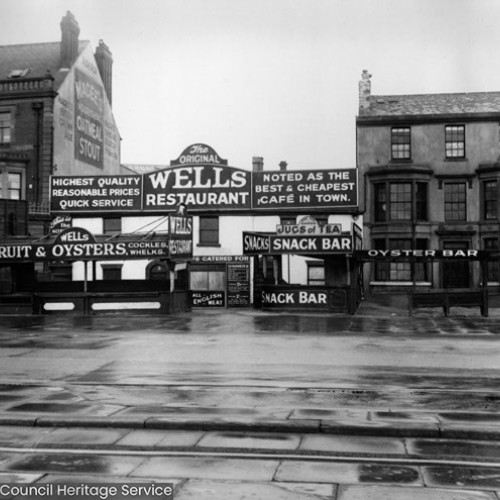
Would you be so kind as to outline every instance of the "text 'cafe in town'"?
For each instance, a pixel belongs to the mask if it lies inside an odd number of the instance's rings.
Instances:
[[[193,144],[185,149],[168,167],[157,167],[146,173],[129,168],[125,176],[52,176],[50,185],[53,232],[42,241],[25,241],[32,247],[26,263],[12,257],[12,241],[4,242],[5,254],[0,248],[0,266],[12,266],[14,294],[33,294],[39,313],[62,309],[95,313],[105,309],[104,301],[108,301],[116,308],[166,311],[187,310],[193,307],[297,307],[333,311],[354,311],[359,297],[359,267],[351,257],[355,247],[361,248],[361,223],[358,219],[356,169],[322,169],[290,170],[283,164],[276,170],[264,170],[262,158],[254,157],[251,170],[233,167],[212,148],[204,144]],[[66,252],[62,238],[87,238],[90,243],[78,241],[74,250]],[[76,292],[88,302],[84,306],[68,298]],[[158,305],[157,293],[167,293],[169,304]],[[172,216],[187,218],[185,224],[174,223]],[[37,245],[48,245],[42,258]],[[25,265],[31,267],[27,275],[20,268]],[[178,227],[189,228],[180,234]]]

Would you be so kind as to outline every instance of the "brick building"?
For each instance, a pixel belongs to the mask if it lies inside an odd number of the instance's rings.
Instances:
[[[120,167],[120,138],[111,109],[112,77],[112,56],[108,47],[101,40],[94,54],[89,41],[79,41],[80,28],[73,15],[68,11],[61,21],[61,37],[59,42],[0,46],[0,240],[8,236],[30,234],[37,237],[47,233],[50,224],[49,203],[49,176],[53,174],[62,175],[118,174]]]
[[[444,250],[490,250],[498,249],[499,230],[500,146],[500,92],[406,95],[371,95],[371,75],[365,70],[359,83],[359,114],[357,118],[357,164],[360,182],[360,210],[364,212],[364,247],[379,250],[431,249]],[[429,288],[478,288],[486,274],[489,288],[499,286],[498,262],[490,261],[482,274],[479,262],[469,259],[436,260],[411,262],[407,260],[379,261],[365,265],[365,284],[373,291],[385,291],[410,287]]]

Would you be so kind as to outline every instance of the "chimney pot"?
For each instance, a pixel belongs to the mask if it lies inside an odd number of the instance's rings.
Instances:
[[[286,171],[287,167],[287,162],[285,161],[281,161],[279,164],[279,166],[281,171]]]
[[[359,82],[359,113],[364,114],[368,112],[370,107],[371,85],[371,81],[370,79],[372,75],[366,69],[362,71],[361,79]]]
[[[79,36],[80,30],[78,23],[73,14],[68,10],[66,14],[62,19],[60,24],[61,30],[60,66],[62,68],[69,68],[72,66],[78,55]]]
[[[113,63],[112,54],[109,48],[101,38],[97,47],[94,55],[99,71],[106,93],[109,102],[112,103],[112,65]]]
[[[252,159],[252,163],[253,171],[257,172],[259,171],[263,171],[264,163],[263,157],[254,156]]]

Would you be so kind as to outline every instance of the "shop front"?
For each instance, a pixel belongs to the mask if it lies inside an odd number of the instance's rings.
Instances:
[[[27,238],[4,242],[0,246],[0,267],[10,276],[9,287],[0,294],[0,313],[44,314],[63,311],[86,315],[109,311],[123,311],[167,313],[190,310],[190,301],[188,296],[187,277],[182,278],[183,271],[192,257],[192,217],[172,213],[168,218],[169,233],[163,234],[147,233],[141,234],[95,235],[86,229],[79,227],[66,228],[56,235],[36,240]],[[96,280],[96,263],[116,267],[127,261],[146,259],[164,267],[168,272],[164,279],[152,280],[124,280],[104,279]],[[83,280],[51,281],[38,280],[34,265],[41,263],[73,264],[78,262],[83,263]]]
[[[362,291],[361,268],[353,256],[354,249],[361,248],[361,229],[354,221],[350,231],[343,231],[341,224],[333,223],[321,225],[311,216],[303,216],[296,224],[278,225],[274,233],[243,232],[243,253],[254,257],[254,302],[257,307],[275,310],[293,310],[297,309],[318,311],[354,313],[359,305]],[[323,279],[314,284],[295,284],[282,280],[283,268],[283,260],[292,255],[313,259],[314,264],[323,268]]]

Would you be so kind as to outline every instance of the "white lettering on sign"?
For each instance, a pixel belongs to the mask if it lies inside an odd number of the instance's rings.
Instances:
[[[214,175],[207,175],[207,169],[203,166],[196,166],[194,167],[184,167],[157,172],[149,175],[149,178],[154,189],[166,189],[170,180],[173,189],[190,189],[211,188],[215,189],[222,188],[240,188],[245,186],[247,182],[247,172],[235,170],[230,172],[230,175],[223,181],[223,172],[228,171],[220,167],[210,167],[210,172]]]
[[[261,297],[264,304],[285,305],[327,305],[327,293],[325,292],[298,291],[288,292],[268,292],[262,291]]]

